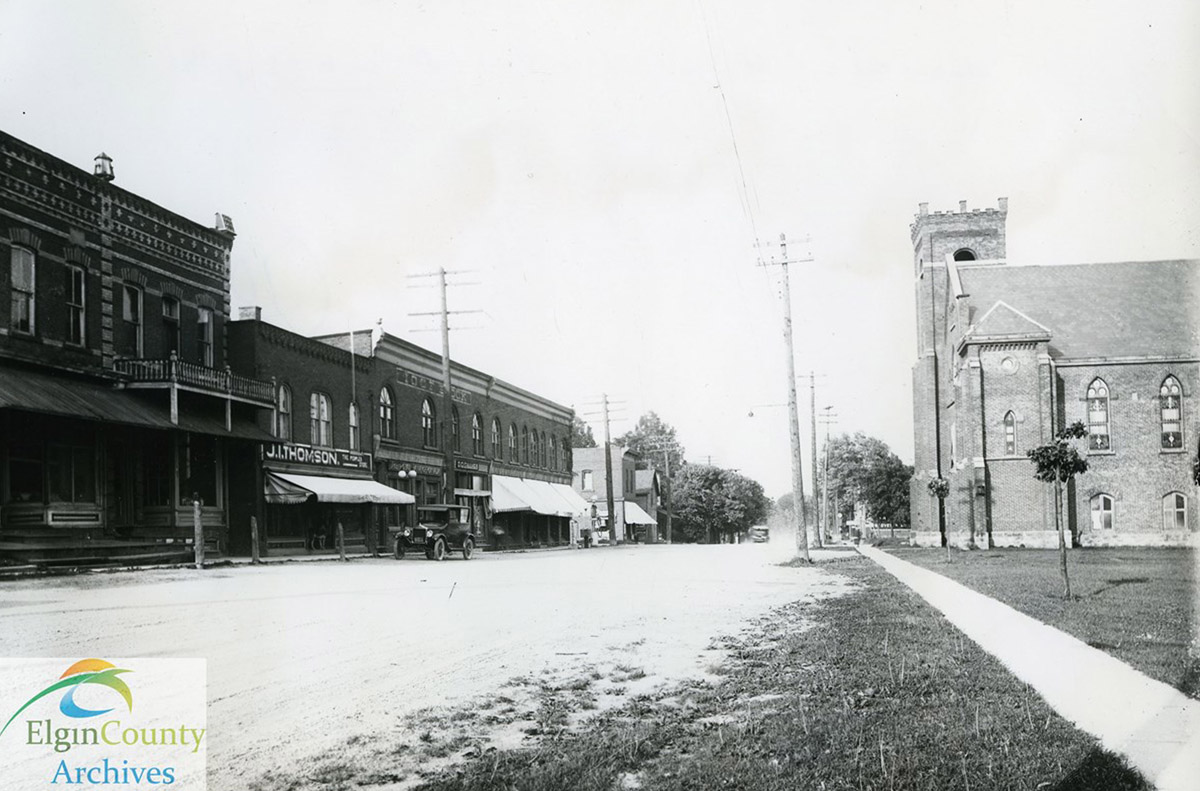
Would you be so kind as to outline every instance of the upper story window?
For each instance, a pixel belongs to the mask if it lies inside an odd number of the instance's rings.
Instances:
[[[1111,449],[1109,398],[1109,390],[1105,382],[1097,377],[1089,386],[1087,392],[1088,443],[1089,450],[1098,451],[1106,451]]]
[[[527,425],[521,429],[521,463],[526,464],[530,463],[529,433]]]
[[[1182,390],[1179,382],[1174,376],[1169,376],[1163,381],[1160,390],[1161,447],[1165,449],[1178,449],[1182,447]]]
[[[484,442],[482,426],[482,417],[477,413],[472,416],[471,427],[472,451],[475,455],[480,456],[484,455]]]
[[[421,415],[422,443],[426,447],[437,447],[436,412],[432,401],[428,397],[422,402]]]
[[[66,279],[65,286],[66,308],[66,343],[80,347],[86,345],[85,276],[83,268],[68,265],[65,269]]]
[[[310,441],[314,446],[332,447],[332,424],[330,399],[326,394],[314,392],[310,395]]]
[[[592,470],[582,470],[580,474],[581,480],[581,489],[584,491],[590,491],[594,489],[593,472]]]
[[[349,407],[348,417],[349,433],[349,449],[355,451],[360,450],[360,439],[359,412],[357,404],[351,403]]]
[[[961,248],[953,254],[953,260],[958,261],[972,261],[977,260],[977,256],[975,252],[968,248]]]
[[[380,433],[383,438],[390,439],[395,439],[395,416],[393,396],[389,388],[385,386],[380,390],[379,405]]]
[[[491,436],[492,454],[495,459],[499,460],[503,458],[502,449],[502,428],[499,418],[494,418],[492,422],[491,431]]]
[[[458,408],[452,405],[451,410],[451,422],[452,444],[453,451],[461,451],[460,430],[460,418]]]
[[[141,288],[125,283],[122,288],[122,317],[126,325],[125,340],[125,349],[132,353],[134,357],[143,357],[143,293]]]
[[[214,363],[213,346],[213,313],[211,309],[200,307],[198,311],[197,325],[198,353],[198,359],[201,364],[207,367],[213,367]]]
[[[1187,530],[1187,497],[1179,492],[1171,492],[1164,497],[1162,503],[1163,513],[1163,529],[1168,531],[1173,530]]]
[[[509,460],[513,463],[519,463],[517,433],[517,428],[514,424],[510,424],[508,441],[509,449]]]
[[[11,291],[11,328],[18,333],[33,334],[36,328],[36,259],[33,251],[27,248],[12,246],[11,251],[12,286]]]
[[[554,471],[558,470],[558,458],[557,437],[551,436],[549,443],[548,460],[550,469]]]
[[[277,438],[284,441],[292,441],[292,394],[290,388],[282,384],[278,386],[277,399],[276,424],[274,433]]]
[[[1004,453],[1007,457],[1016,455],[1016,420],[1013,412],[1009,410],[1004,417]]]
[[[162,314],[167,355],[173,353],[178,354],[180,350],[180,303],[177,298],[170,296],[164,296],[162,302]]]
[[[1091,510],[1092,529],[1097,531],[1112,530],[1114,526],[1113,513],[1113,499],[1110,495],[1101,493],[1092,497],[1090,502]]]

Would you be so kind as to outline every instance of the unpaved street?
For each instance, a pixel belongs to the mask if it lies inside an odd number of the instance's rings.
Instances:
[[[790,554],[784,541],[761,545],[628,547],[481,556],[467,563],[457,557],[439,564],[421,559],[299,563],[206,570],[162,570],[0,583],[0,655],[82,657],[205,657],[208,661],[208,759],[212,789],[234,788],[267,772],[295,767],[300,760],[332,754],[352,738],[369,740],[389,732],[403,716],[423,708],[462,702],[495,691],[514,677],[606,665],[638,668],[637,683],[643,687],[705,672],[715,659],[709,643],[716,636],[737,631],[747,619],[787,602],[833,594],[845,588],[841,577],[824,568],[782,568],[774,564]]]

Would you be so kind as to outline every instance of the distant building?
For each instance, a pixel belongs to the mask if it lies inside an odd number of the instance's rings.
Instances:
[[[229,478],[255,474],[258,441],[267,437],[254,420],[275,405],[270,382],[232,374],[226,366],[233,225],[227,216],[217,215],[215,228],[205,227],[114,184],[112,159],[99,154],[91,174],[0,132],[0,346],[0,561],[45,565],[174,560],[190,558],[196,504],[211,550],[225,550],[237,508],[230,498]]]
[[[1055,547],[1053,487],[1036,481],[1026,451],[1049,441],[1062,426],[1082,420],[1090,434],[1079,443],[1090,469],[1068,488],[1063,509],[1072,540],[1079,545],[1179,545],[1193,543],[1200,526],[1190,472],[1200,437],[1196,403],[1200,369],[1200,261],[1184,260],[1088,264],[1016,264],[1005,260],[1007,200],[1001,198],[998,209],[930,213],[923,203],[912,227],[919,355],[913,370],[915,460],[911,496],[913,543],[932,546],[942,542],[938,502],[928,491],[929,480],[940,475],[951,484],[944,515],[946,537],[953,545]]]
[[[583,499],[592,505],[594,531],[608,531],[611,525],[617,542],[646,540],[647,532],[652,536],[657,521],[638,504],[637,479],[637,454],[619,445],[612,444],[611,449],[612,470],[608,470],[605,463],[605,451],[603,447],[573,449],[573,471],[572,486]],[[611,476],[615,516],[610,524],[608,511],[607,482]]]

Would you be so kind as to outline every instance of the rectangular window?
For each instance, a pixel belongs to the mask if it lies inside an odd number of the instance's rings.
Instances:
[[[593,470],[583,470],[581,473],[581,489],[585,491],[590,491],[594,489],[593,476]]]
[[[162,315],[164,327],[164,335],[166,346],[166,351],[168,356],[172,353],[178,354],[180,350],[180,304],[178,299],[164,295],[162,303]]]
[[[65,292],[66,296],[67,316],[66,340],[69,345],[84,346],[86,342],[85,317],[85,275],[83,269],[69,265],[66,269]]]
[[[95,503],[95,470],[93,449],[88,446],[75,446],[63,444],[52,444],[48,446],[47,459],[47,467],[49,486],[49,501],[54,502],[79,503]]]
[[[11,328],[18,333],[33,334],[36,326],[35,319],[36,304],[35,300],[36,272],[34,252],[20,247],[13,247],[11,253],[12,286],[11,293]]]
[[[179,443],[180,457],[181,500],[186,504],[191,504],[196,498],[205,506],[219,506],[217,497],[218,461],[217,441],[215,437],[195,434],[186,434],[184,440]]]
[[[198,359],[201,364],[208,367],[213,367],[213,318],[211,309],[200,307],[198,311]]]
[[[143,294],[140,288],[126,284],[122,290],[122,316],[126,326],[126,349],[136,357],[141,358],[143,354],[143,335],[142,320]]]
[[[143,465],[142,496],[144,505],[148,507],[167,506],[171,504],[171,494],[174,471],[171,462],[171,450],[170,439],[165,436],[158,436],[163,432],[156,432],[146,437],[141,444]]]
[[[17,428],[13,435],[9,437],[8,468],[8,486],[9,502],[18,503],[42,503],[44,499],[43,447],[41,438],[30,428],[23,429]]]

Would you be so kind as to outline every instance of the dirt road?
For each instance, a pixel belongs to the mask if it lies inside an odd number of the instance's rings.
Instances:
[[[843,589],[844,579],[820,567],[797,569],[774,565],[789,552],[780,542],[762,545],[623,547],[454,558],[439,564],[419,559],[277,564],[268,567],[148,571],[0,583],[0,655],[79,657],[202,657],[208,659],[209,788],[244,787],[248,780],[335,752],[349,740],[371,740],[389,733],[407,715],[425,707],[459,703],[495,691],[512,678],[603,665],[636,668],[636,683],[645,686],[703,673],[716,658],[709,649],[712,637],[737,631],[746,620],[782,603],[834,594]]]

